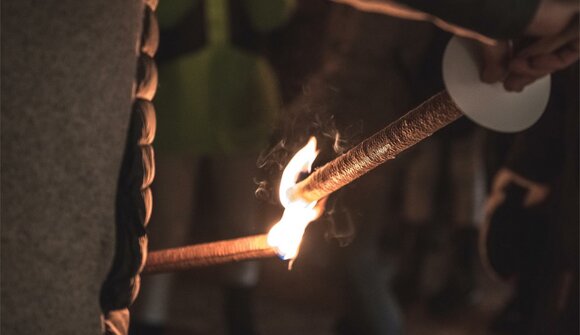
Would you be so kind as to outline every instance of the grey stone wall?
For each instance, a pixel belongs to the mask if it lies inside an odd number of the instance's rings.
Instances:
[[[52,1],[6,0],[2,2],[1,23],[1,113],[1,329],[1,334],[97,334],[101,332],[99,293],[103,281],[110,267],[114,251],[114,223],[115,195],[130,113],[135,75],[137,51],[143,13],[143,1],[86,1],[68,0]]]

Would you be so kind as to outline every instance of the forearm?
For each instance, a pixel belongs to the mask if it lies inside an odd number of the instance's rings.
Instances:
[[[525,32],[534,18],[539,6],[540,0],[439,0],[435,1],[431,0],[396,0],[400,3],[415,9],[435,16],[449,23],[471,30],[478,32],[486,36],[494,38],[509,38],[518,36]]]
[[[547,34],[546,25],[553,27],[548,31],[558,31],[562,29],[564,24],[568,22],[564,16],[570,16],[573,11],[569,8],[575,4],[568,0],[430,0],[333,0],[337,2],[349,5],[359,10],[385,14],[405,19],[426,21],[431,22],[443,29],[454,34],[475,39],[488,44],[494,44],[494,39],[502,39],[520,36],[524,33],[530,33],[534,35],[543,35]]]

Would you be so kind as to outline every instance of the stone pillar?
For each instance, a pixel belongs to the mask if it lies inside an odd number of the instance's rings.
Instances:
[[[1,334],[100,334],[102,330],[99,301],[101,286],[113,260],[115,237],[115,199],[118,179],[133,99],[139,41],[144,8],[141,0],[119,1],[112,0],[88,1],[67,0],[54,1],[8,0],[2,2],[1,95],[1,191]]]

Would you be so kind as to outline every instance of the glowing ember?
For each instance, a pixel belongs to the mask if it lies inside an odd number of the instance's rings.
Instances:
[[[276,249],[281,258],[286,259],[294,259],[298,253],[303,234],[308,224],[318,218],[323,212],[323,202],[318,203],[317,201],[307,203],[301,200],[291,201],[287,196],[287,191],[294,185],[301,174],[310,172],[312,164],[319,153],[316,148],[316,139],[312,136],[308,143],[294,155],[286,167],[282,176],[279,191],[280,202],[284,206],[285,210],[282,217],[279,222],[272,227],[268,235],[268,243]]]

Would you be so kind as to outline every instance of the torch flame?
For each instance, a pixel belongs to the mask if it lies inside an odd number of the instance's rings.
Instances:
[[[303,234],[308,224],[318,218],[323,212],[324,205],[322,201],[319,203],[316,201],[309,203],[302,200],[291,201],[287,195],[287,191],[296,184],[297,180],[302,173],[307,173],[311,171],[311,166],[318,154],[316,147],[316,139],[312,136],[308,143],[294,155],[286,167],[282,175],[279,191],[280,202],[284,206],[285,210],[280,221],[273,226],[269,232],[267,242],[276,249],[281,258],[286,259],[294,259],[298,255],[299,249]]]

